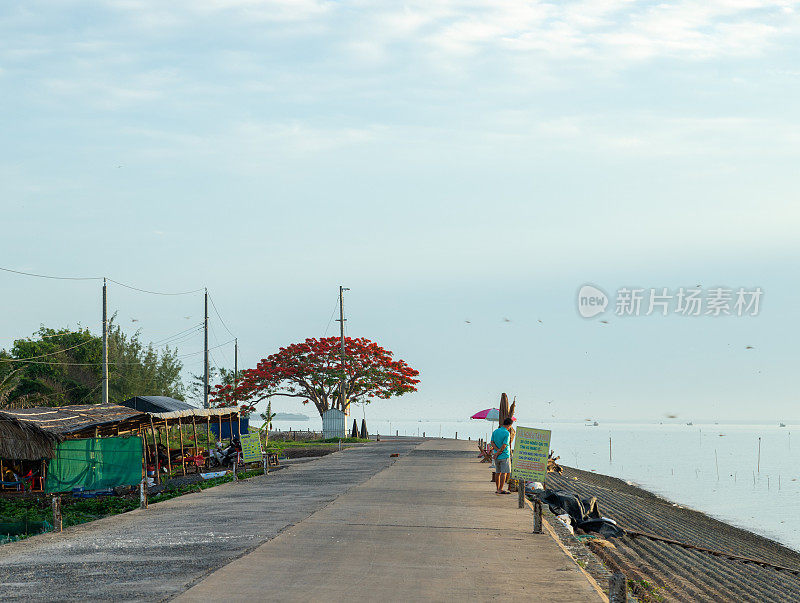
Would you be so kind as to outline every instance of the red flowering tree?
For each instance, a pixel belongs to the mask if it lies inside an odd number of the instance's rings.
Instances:
[[[217,386],[212,395],[217,405],[224,406],[244,403],[253,406],[260,401],[275,396],[302,398],[304,404],[313,403],[320,414],[331,408],[343,409],[339,388],[343,373],[340,339],[336,337],[312,338],[286,347],[259,362],[255,368],[242,371],[236,389],[230,384]],[[394,360],[392,352],[365,338],[345,338],[345,393],[347,404],[355,398],[366,401],[369,397],[385,399],[416,391],[419,373],[401,360]]]

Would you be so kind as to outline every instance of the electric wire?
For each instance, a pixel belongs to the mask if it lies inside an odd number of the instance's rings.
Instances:
[[[177,356],[177,358],[181,358],[198,355],[199,354],[203,354],[205,350],[201,350],[201,351],[185,354]],[[213,347],[208,348],[209,352],[212,350],[234,342],[236,339],[232,339]]]
[[[222,318],[210,294],[209,299],[216,314],[223,326],[228,332],[231,336],[235,338],[236,336],[228,327],[225,322]]]
[[[335,314],[337,305],[338,305],[338,295],[335,303],[333,311],[332,312],[324,333],[323,338],[327,337],[327,334],[331,324],[333,322],[333,318]]]
[[[115,280],[110,278],[107,278],[108,281],[129,289],[145,293],[157,295],[168,296],[178,296],[191,294],[200,292],[204,290],[203,288],[188,291],[176,292],[162,292],[149,290],[136,287]]]
[[[0,359],[0,362],[26,362],[30,360],[34,360],[47,357],[54,356],[67,351],[73,350],[80,347],[93,343],[94,340],[89,340],[68,348],[63,349],[58,351],[28,358],[20,359]]]
[[[45,275],[11,269],[10,268],[0,267],[1,271],[40,278],[59,280],[72,280],[76,281],[95,280],[101,280],[103,277],[66,277],[49,275]]]
[[[103,279],[129,289],[150,294],[168,296],[176,296],[192,294],[203,291],[203,288],[188,291],[174,292],[167,292],[155,291],[141,288],[118,281],[109,277],[101,277],[97,276],[89,277],[68,277],[42,274],[12,269],[4,267],[0,267],[0,271],[39,278],[58,280],[87,281],[88,280],[103,280]]]

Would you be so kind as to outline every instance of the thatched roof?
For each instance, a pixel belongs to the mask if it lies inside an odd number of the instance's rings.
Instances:
[[[91,404],[89,405],[76,405],[57,407],[39,407],[9,410],[3,413],[24,422],[29,422],[46,431],[64,436],[76,437],[82,435],[90,438],[96,433],[100,435],[112,435],[116,433],[134,430],[150,421],[147,414],[114,404]]]
[[[12,460],[39,460],[45,458],[52,458],[54,454],[54,445],[63,439],[60,435],[47,431],[28,421],[21,421],[5,412],[0,412],[0,458]]]

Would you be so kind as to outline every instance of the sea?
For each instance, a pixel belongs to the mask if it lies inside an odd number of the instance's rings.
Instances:
[[[682,506],[703,512],[715,518],[775,540],[800,552],[800,524],[797,513],[800,508],[800,425],[769,425],[709,423],[682,424],[614,423],[552,423],[520,420],[519,425],[552,430],[551,447],[563,464],[620,478]],[[487,438],[496,424],[487,421],[373,420],[366,418],[370,434],[439,437],[464,439]],[[313,419],[303,422],[275,422],[276,429],[321,430],[321,420]]]

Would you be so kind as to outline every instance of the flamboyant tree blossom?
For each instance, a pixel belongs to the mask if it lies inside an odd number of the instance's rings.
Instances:
[[[260,401],[275,396],[302,398],[304,403],[313,403],[320,414],[331,408],[344,410],[339,388],[343,373],[340,339],[336,337],[312,338],[283,348],[259,362],[255,368],[242,371],[236,389],[231,384],[217,386],[212,395],[217,406],[243,404],[252,407]],[[345,407],[355,398],[365,402],[372,398],[386,399],[416,391],[419,373],[401,360],[394,360],[392,352],[365,338],[345,338]]]

